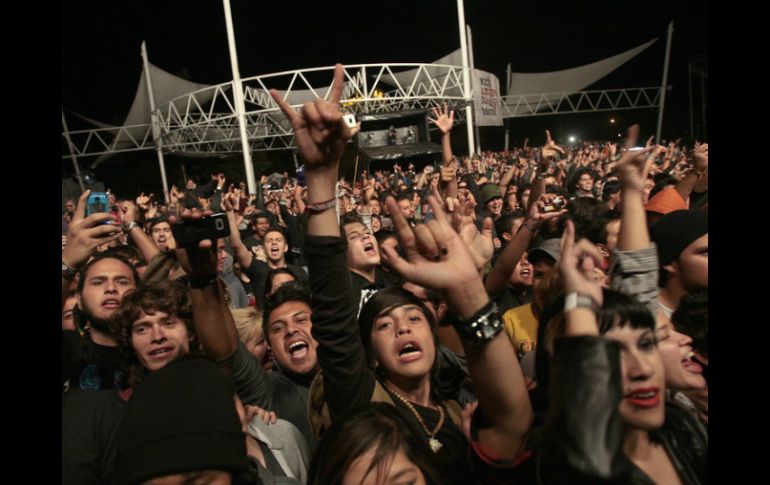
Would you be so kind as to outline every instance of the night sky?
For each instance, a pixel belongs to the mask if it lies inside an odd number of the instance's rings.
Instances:
[[[654,86],[661,83],[667,23],[674,20],[674,30],[664,135],[686,136],[689,128],[687,70],[688,59],[708,58],[707,2],[593,1],[465,1],[466,22],[472,27],[476,67],[497,74],[504,85],[506,63],[511,62],[513,71],[538,72],[574,67],[625,51],[657,36],[661,41],[589,89]],[[200,83],[217,84],[232,80],[222,2],[217,0],[111,1],[64,0],[62,4],[62,103],[65,109],[109,123],[119,124],[128,112],[141,71],[140,43],[146,39],[150,61],[162,69]],[[452,0],[408,1],[251,1],[231,0],[241,77],[289,70],[332,65],[336,62],[349,63],[402,62],[431,62],[459,47],[456,3]],[[508,121],[512,144],[528,136],[540,144],[544,128],[551,128],[558,140],[574,133],[584,139],[608,138],[618,130],[608,125],[609,114],[551,116]],[[617,112],[618,124],[624,126],[636,121],[642,122],[642,134],[655,132],[656,112],[644,110]],[[481,135],[484,148],[502,148],[503,128],[485,128]],[[87,128],[69,114],[70,129]]]

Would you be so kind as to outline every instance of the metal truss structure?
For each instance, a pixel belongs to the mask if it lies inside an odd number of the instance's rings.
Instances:
[[[242,151],[232,81],[186,94],[158,106],[149,124],[63,132],[63,158],[79,157],[155,149],[155,139],[159,138],[163,153],[181,152],[204,154],[236,153]],[[345,83],[341,103],[345,111],[357,114],[392,113],[424,109],[444,103],[455,110],[456,121],[464,122],[467,102],[464,97],[462,66],[409,63],[363,64],[345,66]],[[317,97],[327,98],[334,68],[330,66],[263,75],[242,79],[248,140],[253,151],[295,149],[293,130],[269,94],[269,89],[277,89],[295,109]],[[660,87],[506,96],[502,98],[503,117],[507,118],[648,108],[658,108],[660,103]]]
[[[153,115],[155,131],[152,124],[63,132],[63,141],[70,142],[76,157],[151,149],[155,148],[153,130],[159,135],[164,152],[232,153],[242,151],[232,85],[232,81],[183,95],[158,106]],[[366,64],[345,66],[345,84],[341,102],[345,111],[357,114],[394,113],[428,108],[443,103],[456,110],[456,119],[464,120],[464,110],[458,109],[468,105],[463,95],[462,66],[399,63],[395,64]],[[293,130],[269,94],[270,89],[278,89],[290,105],[296,108],[317,97],[326,98],[334,70],[333,66],[262,75],[243,79],[245,112],[248,137],[253,151],[287,149],[295,148]],[[66,149],[63,158],[71,158]],[[135,132],[142,132],[144,136],[136,136]]]
[[[659,108],[661,87],[615,89],[611,90],[582,91],[574,93],[554,93],[508,96],[502,97],[503,111],[503,118],[511,118],[576,113],[598,112],[648,108]]]

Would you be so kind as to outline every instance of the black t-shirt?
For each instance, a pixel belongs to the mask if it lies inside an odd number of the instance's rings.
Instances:
[[[64,389],[106,390],[108,389],[123,390],[128,387],[125,372],[125,358],[118,347],[108,347],[94,343],[88,335],[81,336],[78,332],[69,330],[62,330],[62,385]]]
[[[471,484],[476,482],[468,458],[468,442],[449,416],[446,407],[444,407],[444,421],[435,438],[443,445],[435,455],[435,467],[443,479],[441,483]],[[413,412],[397,397],[385,387],[386,391],[390,394],[397,410],[409,425],[414,436],[423,441],[427,449],[430,450],[429,437],[418,421]],[[419,413],[428,429],[432,431],[438,424],[440,417],[439,412],[433,409],[412,404],[415,410]]]
[[[506,286],[501,292],[493,297],[498,306],[500,315],[504,315],[507,310],[533,302],[532,301],[533,297],[533,293],[531,288],[526,289],[523,293],[514,291],[511,287]]]
[[[244,271],[250,280],[252,288],[260,309],[265,309],[265,293],[268,273],[271,269],[268,264],[254,258],[252,258],[252,264]],[[309,281],[308,273],[301,267],[289,264],[286,267],[294,276],[297,280],[305,283]]]
[[[110,477],[113,471],[116,451],[116,436],[118,427],[128,404],[111,391],[91,391],[73,390],[63,394],[62,401],[62,484],[66,485],[70,484],[77,485],[110,483]]]

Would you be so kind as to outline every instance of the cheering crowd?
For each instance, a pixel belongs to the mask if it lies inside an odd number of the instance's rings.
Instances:
[[[295,111],[275,92],[270,92],[293,126],[304,170],[274,185],[263,175],[254,194],[215,171],[201,186],[191,179],[169,191],[168,202],[143,193],[131,201],[109,193],[109,211],[86,214],[89,192],[66,204],[62,222],[62,483],[238,484],[467,483],[707,483],[708,438],[708,144],[640,140],[638,124],[630,127],[621,143],[589,142],[562,148],[545,132],[545,144],[457,157],[450,147],[455,114],[445,105],[434,106],[428,120],[441,133],[442,159],[419,169],[407,161],[341,180],[338,164],[348,142],[360,128],[346,125],[340,111],[343,71],[337,66],[329,101],[318,99]],[[180,243],[181,230],[212,217],[227,222],[220,235]]]

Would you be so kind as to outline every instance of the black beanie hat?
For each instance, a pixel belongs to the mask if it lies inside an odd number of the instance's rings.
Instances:
[[[699,238],[708,233],[708,214],[704,212],[697,212],[686,210],[678,210],[667,214],[653,224],[650,229],[650,236],[657,246],[659,262],[661,267],[670,263],[678,257],[685,248]]]
[[[204,358],[188,359],[183,358],[153,373],[138,386],[132,396],[118,432],[114,479],[116,484],[136,484],[156,477],[199,470],[243,471],[248,468],[245,438],[235,406],[233,385],[215,363]]]

